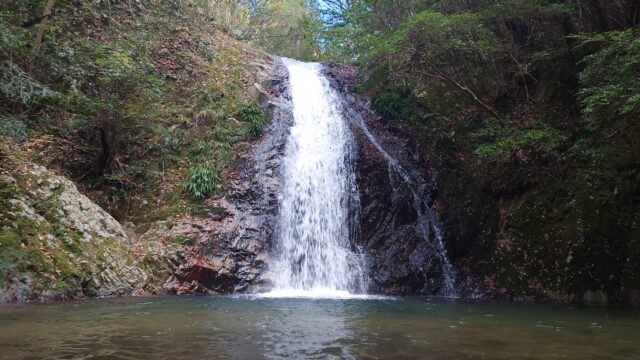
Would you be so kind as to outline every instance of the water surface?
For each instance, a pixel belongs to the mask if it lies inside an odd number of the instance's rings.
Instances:
[[[65,303],[0,306],[0,359],[256,359],[283,358],[430,359],[511,359],[518,358],[541,359],[640,359],[640,322],[636,311],[597,308],[460,302],[432,299],[292,299],[220,296],[216,297],[170,297],[107,299]]]

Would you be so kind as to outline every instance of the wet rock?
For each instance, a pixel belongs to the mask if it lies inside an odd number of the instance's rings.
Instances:
[[[352,214],[360,223],[360,235],[352,246],[364,249],[368,259],[368,274],[371,281],[371,292],[391,294],[437,294],[442,292],[444,279],[443,264],[435,243],[435,213],[432,208],[435,195],[432,169],[423,158],[405,129],[384,124],[368,108],[366,103],[354,96],[351,88],[356,72],[352,67],[329,66],[327,70],[334,85],[342,93],[343,105],[355,138],[357,154],[355,158],[357,183],[360,199],[360,209],[353,209]],[[292,124],[291,99],[288,91],[287,70],[279,65],[272,80],[257,88],[263,96],[263,106],[270,110],[273,120],[262,137],[244,156],[241,166],[231,173],[225,186],[226,196],[212,202],[211,207],[217,210],[205,220],[197,220],[197,243],[186,253],[186,260],[163,286],[169,293],[206,293],[255,292],[269,288],[268,262],[272,246],[280,191],[280,165],[289,129]],[[356,115],[362,120],[380,142],[375,145],[355,122]],[[397,167],[403,169],[401,174],[393,170],[387,157],[393,157]],[[409,184],[398,176],[409,178]],[[431,214],[431,218],[425,220],[425,213]]]
[[[364,100],[354,95],[353,88],[357,72],[354,67],[327,63],[324,70],[335,89],[341,93],[343,111],[346,115],[355,138],[357,154],[356,159],[356,179],[360,198],[360,237],[356,245],[363,248],[368,256],[369,277],[372,292],[399,295],[422,294],[430,295],[443,293],[445,280],[442,254],[436,245],[437,219],[433,205],[435,197],[434,171],[422,155],[408,130],[397,124],[386,123],[372,112]]]
[[[263,81],[262,85],[256,87],[262,95],[262,106],[268,109],[273,120],[265,129],[261,137],[242,157],[241,163],[228,177],[225,187],[226,196],[211,202],[210,207],[217,210],[205,219],[191,219],[198,228],[196,244],[186,250],[186,261],[177,268],[164,285],[165,291],[178,294],[193,293],[208,293],[257,292],[270,286],[266,275],[268,253],[271,248],[280,190],[280,162],[283,152],[287,135],[292,122],[290,99],[287,86],[288,74],[283,65],[279,64],[273,69],[269,79]]]
[[[235,278],[229,270],[220,267],[215,264],[201,264],[199,265],[195,264],[178,269],[174,274],[173,279],[176,283],[169,286],[174,289],[177,294],[197,293],[212,294],[220,294],[229,293],[233,291],[235,287]]]

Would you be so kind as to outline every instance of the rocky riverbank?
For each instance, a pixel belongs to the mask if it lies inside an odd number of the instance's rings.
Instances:
[[[256,85],[263,106],[269,110],[275,120],[265,131],[265,135],[255,142],[236,147],[238,165],[227,174],[222,197],[198,205],[206,213],[201,216],[186,215],[162,219],[147,225],[141,234],[139,226],[129,223],[122,225],[103,209],[81,193],[72,181],[28,160],[19,150],[3,143],[0,154],[0,302],[21,302],[35,300],[69,299],[90,296],[136,295],[168,293],[227,293],[239,291],[257,291],[264,283],[265,249],[271,236],[278,191],[278,162],[291,114],[287,112],[286,73],[280,68],[274,77],[274,65],[262,68],[262,85]]]
[[[104,296],[153,292],[154,284],[143,263],[137,261],[132,250],[135,245],[118,222],[109,214],[78,191],[76,185],[66,178],[56,175],[45,168],[21,159],[3,143],[0,153],[0,302],[25,301],[39,299],[64,299],[82,296]]]

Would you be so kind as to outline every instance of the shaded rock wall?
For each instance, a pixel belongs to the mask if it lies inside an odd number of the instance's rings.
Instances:
[[[436,242],[438,222],[432,200],[436,197],[433,171],[420,152],[418,147],[406,129],[396,124],[392,125],[385,123],[369,109],[369,105],[353,93],[356,71],[354,67],[325,63],[325,71],[335,89],[342,94],[343,108],[355,137],[357,153],[356,160],[357,182],[360,194],[360,244],[365,248],[368,258],[371,292],[400,295],[419,294],[444,294],[444,262]],[[402,174],[394,170],[394,166],[401,169]]]

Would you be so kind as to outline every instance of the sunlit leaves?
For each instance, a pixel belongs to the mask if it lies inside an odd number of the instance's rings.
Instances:
[[[530,129],[508,129],[504,130],[499,128],[495,129],[497,140],[492,142],[482,143],[476,149],[474,153],[481,161],[507,161],[519,151],[526,151],[530,152],[534,155],[542,158],[557,154],[556,152],[567,139],[565,135],[553,128],[547,126]],[[482,133],[480,130],[477,135]]]

